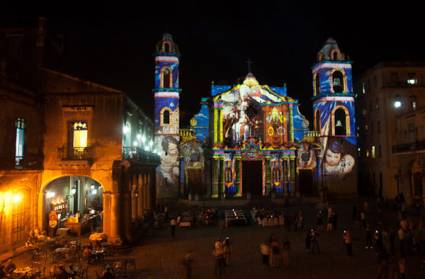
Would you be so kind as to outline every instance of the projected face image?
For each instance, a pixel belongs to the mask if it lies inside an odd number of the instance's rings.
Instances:
[[[343,143],[339,141],[330,142],[328,149],[326,151],[324,160],[323,165],[324,169],[324,173],[330,175],[344,175],[350,173],[353,169],[355,165],[355,160],[353,156],[349,154],[343,154]]]
[[[328,166],[337,166],[339,163],[341,159],[341,153],[335,153],[328,149],[326,153],[326,161]]]

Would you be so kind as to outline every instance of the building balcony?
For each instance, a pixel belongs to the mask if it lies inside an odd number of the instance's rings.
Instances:
[[[58,149],[58,158],[59,160],[64,162],[69,161],[78,161],[86,163],[90,165],[93,163],[94,159],[94,148],[93,146],[87,147],[78,147],[68,148],[64,146],[59,148]]]
[[[392,148],[392,152],[393,154],[408,153],[415,153],[421,151],[425,151],[425,140],[421,140],[423,141],[417,141],[408,143],[393,145]]]

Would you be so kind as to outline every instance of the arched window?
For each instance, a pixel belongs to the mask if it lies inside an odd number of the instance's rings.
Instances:
[[[161,85],[162,83],[162,88],[171,88],[172,86],[172,78],[171,71],[167,66],[165,69],[164,67],[161,74],[162,76],[161,78],[162,80]]]
[[[25,120],[22,118],[18,118],[15,123],[16,128],[16,132],[15,153],[15,165],[18,166],[22,166],[22,163],[24,155],[24,148],[25,128]]]
[[[274,187],[280,186],[281,182],[281,170],[279,166],[279,161],[275,161],[273,162],[272,163],[272,182]]]
[[[316,74],[314,78],[315,94],[318,95],[320,94],[320,78],[319,74]]]
[[[346,114],[345,110],[343,108],[339,108],[335,110],[334,115],[335,135],[338,136],[345,136],[347,135],[347,131],[346,126],[347,128]]]
[[[163,113],[163,124],[170,124],[170,112],[169,110],[165,110]]]
[[[169,53],[170,51],[170,46],[168,42],[164,42],[163,45],[163,50],[165,53]]]
[[[336,50],[332,50],[331,55],[331,59],[334,60],[338,60],[338,51]]]
[[[343,74],[339,71],[335,71],[332,75],[332,79],[333,91],[335,93],[340,93],[344,92],[344,78]]]
[[[320,111],[321,110],[316,110],[315,115],[315,119],[314,117],[315,123],[314,121],[315,125],[314,124],[315,131],[320,131],[321,129],[321,123],[320,116],[321,118]]]

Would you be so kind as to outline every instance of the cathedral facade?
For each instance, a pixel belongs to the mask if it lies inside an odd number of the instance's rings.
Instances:
[[[178,105],[181,91],[178,84],[178,75],[179,55],[177,46],[169,35],[165,34],[157,46],[155,77],[155,112],[156,142],[160,150],[161,164],[157,170],[157,198],[248,199],[268,196],[277,197],[296,197],[302,195],[316,195],[323,190],[340,193],[355,193],[357,188],[355,111],[351,71],[351,63],[340,50],[334,39],[328,39],[318,54],[316,64],[312,67],[313,83],[313,104],[314,120],[313,125],[300,113],[298,101],[288,95],[286,85],[278,86],[263,85],[249,72],[243,82],[235,85],[212,84],[209,97],[202,98],[200,111],[190,120],[190,133],[185,132],[179,127]]]

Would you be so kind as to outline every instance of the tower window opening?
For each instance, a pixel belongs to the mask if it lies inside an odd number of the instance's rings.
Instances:
[[[335,135],[340,136],[346,136],[347,134],[346,125],[347,127],[346,118],[346,113],[343,108],[339,108],[334,112],[335,134]]]
[[[163,45],[163,50],[165,53],[169,53],[170,51],[170,46],[168,42],[164,42]]]
[[[338,60],[338,52],[335,50],[333,50],[332,53],[332,60]]]
[[[170,124],[170,112],[167,110],[165,110],[163,114],[163,124]]]
[[[171,88],[172,86],[172,82],[171,78],[172,78],[170,69],[168,68],[164,68],[162,72],[162,82],[163,88]]]
[[[334,93],[340,93],[344,92],[344,79],[343,74],[339,71],[335,71],[332,76],[332,80],[333,88]]]

